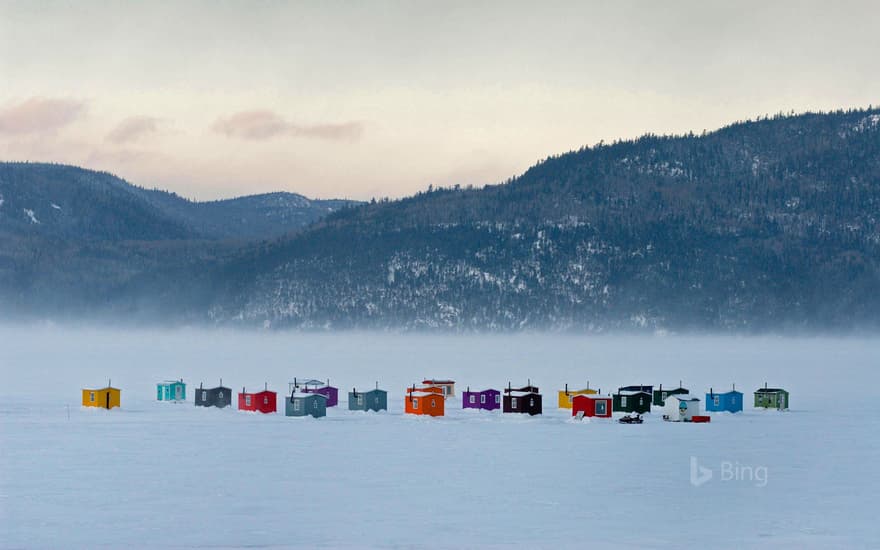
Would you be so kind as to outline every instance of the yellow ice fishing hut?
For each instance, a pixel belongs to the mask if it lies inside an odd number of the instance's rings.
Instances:
[[[598,393],[597,390],[589,388],[589,381],[586,388],[578,390],[569,390],[567,383],[564,390],[558,390],[558,408],[563,409],[571,409],[574,396],[579,395],[593,395]]]
[[[121,399],[121,390],[113,387],[108,379],[107,387],[95,389],[82,389],[82,405],[86,407],[93,407],[109,409],[116,407],[120,407]]]

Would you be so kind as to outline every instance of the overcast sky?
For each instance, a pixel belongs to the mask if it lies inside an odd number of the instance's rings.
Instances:
[[[880,105],[880,2],[746,2],[741,0],[724,2],[473,2],[9,2],[0,0],[0,159],[64,162],[112,172],[138,185],[169,189],[191,198],[208,199],[285,189],[320,198],[402,196],[433,185],[496,183],[521,172],[541,158],[598,142],[653,133],[700,131],[768,113]]]

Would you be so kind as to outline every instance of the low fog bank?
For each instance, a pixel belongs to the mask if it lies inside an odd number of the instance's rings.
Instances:
[[[563,387],[589,385],[606,393],[627,384],[683,384],[698,396],[710,388],[724,389],[735,383],[746,395],[765,382],[790,389],[794,409],[808,405],[805,396],[825,394],[843,383],[870,386],[880,381],[880,338],[859,336],[827,337],[682,335],[578,335],[554,333],[492,334],[488,335],[360,332],[315,332],[208,330],[193,327],[170,330],[83,327],[75,328],[48,325],[0,326],[0,361],[5,383],[0,394],[13,397],[24,389],[44,393],[48,399],[77,404],[79,388],[111,382],[125,391],[124,405],[152,400],[156,380],[184,378],[188,383],[214,385],[220,380],[235,390],[267,385],[283,393],[292,377],[328,378],[342,389],[371,386],[377,382],[394,394],[423,377],[450,377],[471,387],[521,385],[530,380],[547,394]]]

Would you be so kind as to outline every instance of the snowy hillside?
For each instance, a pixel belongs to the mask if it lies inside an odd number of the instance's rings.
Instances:
[[[879,454],[880,413],[874,408],[856,409],[831,399],[853,384],[870,389],[880,383],[880,343],[876,339],[676,338],[594,338],[533,335],[479,337],[207,332],[109,332],[47,328],[0,329],[0,362],[4,375],[0,406],[0,546],[54,548],[198,547],[457,548],[625,546],[674,547],[719,536],[717,547],[819,548],[878,547],[880,538],[874,518],[880,481],[872,469]],[[702,399],[710,386],[721,390],[733,383],[747,395],[744,414],[715,414],[708,425],[663,423],[657,408],[640,427],[599,420],[576,422],[556,407],[556,390],[587,383],[605,392],[625,384],[675,384],[680,380]],[[298,418],[192,407],[192,390],[202,381],[213,386],[220,378],[235,391],[268,387],[283,394],[293,376],[328,378],[343,391],[379,385],[390,392],[389,411],[375,415],[332,408],[325,419]],[[533,383],[544,393],[544,415],[532,417],[460,410],[460,400],[448,401],[446,418],[427,419],[402,415],[404,387],[429,376],[452,377],[461,390]],[[122,409],[90,410],[80,408],[80,388],[108,382],[122,389]],[[791,391],[790,412],[752,410],[751,392],[766,381]],[[188,383],[189,403],[176,405],[154,402],[156,381],[181,377]],[[698,485],[690,483],[692,462],[698,477],[708,467],[713,477]]]

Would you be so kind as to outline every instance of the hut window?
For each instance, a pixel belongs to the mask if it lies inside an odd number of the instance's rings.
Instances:
[[[499,394],[495,396],[495,403],[498,404],[500,403],[500,394]]]
[[[530,398],[529,406],[532,407],[534,407],[535,403],[533,398]]]
[[[93,402],[95,401],[95,394],[94,392],[90,392],[90,401]]]
[[[316,400],[314,401],[313,402],[313,409],[317,409],[318,408],[317,404],[317,400]]]
[[[620,401],[621,407],[626,407],[627,405],[627,397],[625,396],[621,396]]]
[[[412,398],[412,403],[413,409],[418,409],[418,398]]]
[[[432,408],[436,406],[436,401],[433,399],[432,398],[430,405]]]
[[[222,391],[221,390],[218,394],[218,398],[223,399],[224,397],[224,395]]]
[[[481,404],[485,404],[486,402],[486,398],[485,394],[481,394],[480,399]]]
[[[512,408],[516,408],[517,406],[517,399],[516,397],[512,397],[511,400],[511,406]]]
[[[266,396],[264,396],[263,400],[263,404],[266,405],[268,404],[268,397]]]
[[[363,405],[363,396],[362,394],[357,396],[357,405]]]
[[[252,401],[250,395],[246,395],[245,398],[245,402],[246,406],[251,406]]]
[[[475,404],[476,400],[474,395],[470,395],[469,397],[469,401],[471,404]]]
[[[716,396],[713,397],[713,403],[715,406],[719,406],[720,402],[720,397],[716,395]]]
[[[207,391],[205,390],[204,389],[201,393],[201,400],[203,401],[207,401]]]
[[[595,414],[598,415],[602,415],[606,414],[606,403],[603,401],[597,401],[595,404]]]

